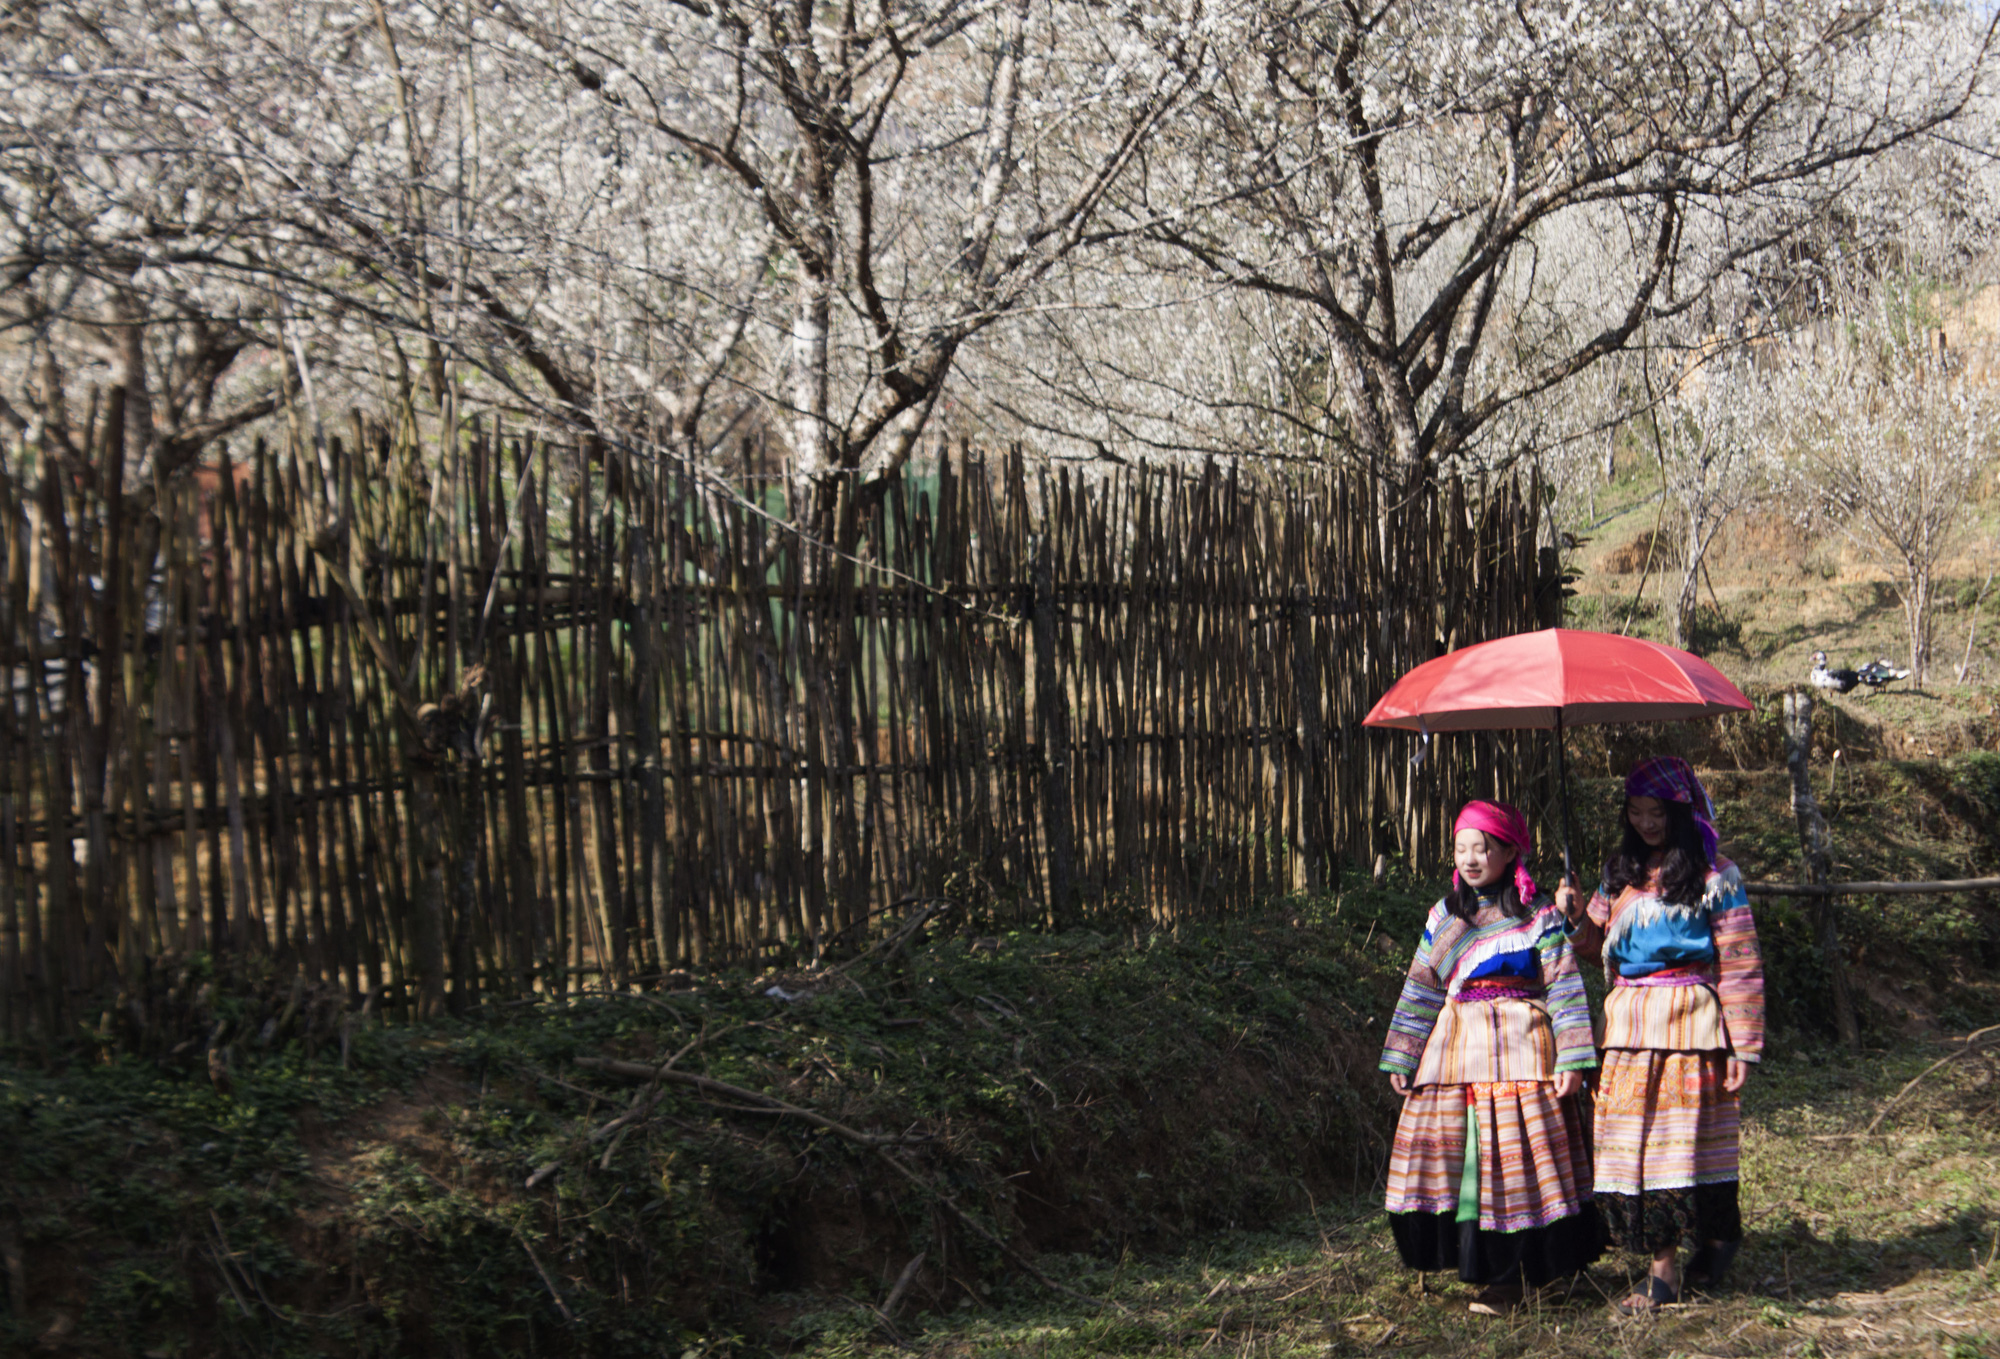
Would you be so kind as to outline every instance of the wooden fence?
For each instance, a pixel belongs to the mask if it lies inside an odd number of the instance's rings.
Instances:
[[[0,1013],[11,1036],[66,1031],[119,988],[137,996],[164,961],[229,954],[359,997],[427,1009],[477,998],[639,982],[677,967],[796,955],[912,903],[947,899],[995,925],[1190,920],[1286,891],[1321,888],[1380,852],[1441,851],[1447,811],[1467,788],[1518,795],[1539,753],[1523,736],[1462,737],[1416,772],[1411,737],[1361,731],[1358,719],[1394,676],[1451,646],[1554,621],[1557,583],[1536,544],[1539,494],[1517,484],[1425,486],[1386,503],[1370,480],[1330,472],[1276,480],[1138,469],[1086,477],[967,456],[832,505],[823,542],[763,511],[776,491],[725,486],[631,454],[585,462],[576,449],[487,430],[431,456],[359,427],[320,454],[265,447],[170,486],[129,488],[117,449],[92,468],[19,458],[0,490],[6,540],[0,623]]]

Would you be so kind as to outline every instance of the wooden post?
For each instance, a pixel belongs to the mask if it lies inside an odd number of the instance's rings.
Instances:
[[[1299,742],[1300,802],[1296,850],[1304,863],[1306,889],[1314,894],[1323,890],[1325,849],[1320,836],[1322,794],[1318,774],[1326,745],[1313,648],[1312,604],[1305,584],[1294,585],[1290,639],[1294,700],[1298,715],[1297,738]]]
[[[0,551],[0,676],[4,676],[8,701],[0,709],[0,1034],[17,1043],[28,1034],[26,1003],[22,919],[36,909],[30,876],[20,872],[19,821],[29,813],[24,786],[17,783],[16,771],[24,743],[15,730],[19,710],[13,697],[18,683],[34,683],[35,669],[19,663],[28,659],[17,640],[26,641],[30,620],[23,619],[18,601],[25,599],[28,555],[35,547],[17,501],[12,480],[0,469],[0,520],[6,527],[4,551]]]
[[[1044,536],[1034,560],[1032,622],[1036,672],[1035,714],[1042,757],[1042,800],[1048,862],[1048,906],[1051,924],[1059,930],[1071,925],[1073,844],[1069,787],[1069,717],[1067,696],[1061,683],[1057,652],[1057,627],[1052,558],[1048,538]]]
[[[1785,695],[1785,723],[1787,762],[1792,782],[1792,801],[1799,828],[1805,882],[1819,885],[1827,881],[1829,866],[1827,829],[1810,786],[1809,767],[1812,730],[1813,701],[1811,695],[1800,690]],[[1860,1042],[1856,1015],[1845,972],[1833,897],[1818,897],[1814,904],[1814,929],[1826,964],[1840,1040],[1849,1048],[1859,1050]]]

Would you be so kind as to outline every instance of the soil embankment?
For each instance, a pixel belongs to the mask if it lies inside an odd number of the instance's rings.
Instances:
[[[9,1352],[269,1354],[591,1353],[731,1332],[778,1345],[849,1291],[880,1298],[915,1260],[898,1305],[926,1309],[992,1301],[1047,1253],[1158,1251],[1200,1232],[1277,1220],[1372,1179],[1389,1099],[1371,1070],[1395,973],[1374,908],[1359,909],[1359,932],[1331,902],[1320,912],[1146,939],[946,934],[840,972],[709,979],[641,997],[591,998],[454,1025],[357,1035],[344,1071],[336,1053],[246,1055],[221,1088],[206,1073],[109,1055],[100,1064],[0,1073],[0,1159],[10,1164],[9,1225],[26,1250],[4,1336]],[[637,1081],[593,1063],[658,1064],[705,1083]]]

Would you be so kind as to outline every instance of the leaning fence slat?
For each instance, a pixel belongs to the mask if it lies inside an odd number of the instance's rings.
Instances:
[[[21,732],[23,690],[33,682],[33,671],[23,647],[26,605],[27,558],[32,542],[15,480],[0,469],[0,524],[5,524],[5,555],[0,561],[0,676],[4,676],[5,708],[0,710],[0,950],[0,1035],[17,1044],[29,1034],[29,1009],[25,985],[30,965],[24,954],[27,945],[24,918],[37,910],[30,885],[34,879],[21,862],[20,823],[29,806]]]

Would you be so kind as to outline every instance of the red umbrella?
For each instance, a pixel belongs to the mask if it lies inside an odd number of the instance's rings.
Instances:
[[[1641,639],[1590,631],[1547,628],[1465,647],[1418,666],[1396,683],[1369,712],[1363,724],[1431,732],[1463,730],[1550,729],[1610,722],[1676,720],[1751,709],[1752,703],[1712,665],[1689,653]]]
[[[1416,667],[1391,687],[1364,719],[1364,724],[1430,733],[1463,730],[1552,729],[1557,733],[1558,778],[1563,794],[1565,871],[1569,869],[1567,786],[1561,733],[1567,726],[1628,721],[1680,720],[1753,708],[1751,702],[1713,666],[1689,653],[1641,639],[1591,631],[1548,629],[1505,637],[1460,649]]]

